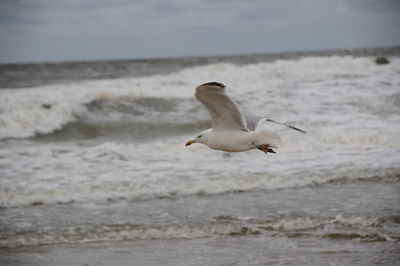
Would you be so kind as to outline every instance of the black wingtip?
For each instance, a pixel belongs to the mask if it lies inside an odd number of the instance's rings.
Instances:
[[[294,130],[296,130],[304,134],[306,134],[306,131],[303,130],[296,127],[289,125],[285,125],[288,127]]]
[[[219,82],[207,82],[209,83],[205,83],[200,86],[206,85],[215,86],[217,86],[223,88],[227,87],[223,84]]]

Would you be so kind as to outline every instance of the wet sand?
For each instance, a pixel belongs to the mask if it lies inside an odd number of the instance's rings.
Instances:
[[[152,212],[155,216],[146,222],[148,228],[137,234],[137,238],[130,241],[99,241],[99,236],[90,236],[97,231],[85,233],[81,243],[44,245],[6,248],[0,248],[0,265],[61,265],[215,265],[396,265],[400,258],[400,246],[398,238],[398,216],[389,215],[399,213],[397,202],[399,187],[398,183],[375,181],[376,182],[338,183],[311,188],[286,189],[272,192],[252,192],[217,195],[212,197],[207,196],[185,197],[138,202],[116,202],[95,211],[98,218],[106,221],[104,214],[119,220],[140,221],[143,211]],[[42,225],[52,212],[73,220],[79,224],[88,216],[88,209],[79,210],[72,205],[54,205],[51,211],[48,206],[37,206],[34,212],[43,219]],[[157,218],[156,214],[163,210],[169,210],[171,217]],[[135,235],[134,227],[130,233],[126,228],[118,237]],[[75,217],[70,213],[68,209],[75,210]],[[311,211],[319,216],[307,214]],[[97,242],[88,242],[92,238]],[[72,237],[70,241],[78,241]],[[187,225],[193,222],[192,227]]]
[[[391,243],[383,244],[379,243],[359,244],[358,250],[354,250],[354,244],[349,245],[346,241],[338,242],[333,246],[332,241],[323,239],[291,239],[275,237],[255,236],[220,238],[156,240],[90,243],[86,244],[58,245],[27,247],[0,251],[1,259],[1,265],[19,266],[26,265],[39,266],[54,265],[63,266],[80,265],[84,266],[95,265],[219,265],[395,265],[400,260],[398,245]]]

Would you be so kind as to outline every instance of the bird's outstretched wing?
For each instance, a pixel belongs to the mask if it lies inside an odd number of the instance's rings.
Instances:
[[[268,118],[263,117],[259,116],[250,115],[246,115],[245,117],[247,122],[248,129],[251,131],[255,131],[258,125],[258,124],[261,120],[265,122],[269,122],[277,124],[294,130],[298,131],[302,133],[306,133],[306,131],[286,123],[281,123]]]
[[[196,89],[195,97],[206,107],[210,114],[212,119],[212,124],[213,130],[223,131],[228,130],[247,130],[246,120],[239,108],[236,102],[230,97],[226,94],[225,87],[222,83],[214,82],[210,82],[200,85]]]

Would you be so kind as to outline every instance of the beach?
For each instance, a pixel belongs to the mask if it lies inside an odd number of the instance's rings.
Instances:
[[[0,66],[0,265],[397,265],[400,254],[400,47],[387,48],[317,51],[295,53],[107,61],[13,64]],[[281,129],[282,145],[274,154],[265,154],[257,150],[241,153],[228,153],[212,150],[203,145],[184,146],[185,142],[211,125],[207,110],[194,97],[195,86],[212,81],[222,82],[247,113],[265,116],[306,130],[307,134]],[[380,65],[375,62],[377,56],[386,56],[390,63]]]

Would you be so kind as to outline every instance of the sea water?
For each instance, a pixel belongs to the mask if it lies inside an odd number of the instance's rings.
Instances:
[[[399,261],[400,252],[400,47],[376,49],[215,57],[0,65],[0,263],[7,265],[166,265],[365,265],[375,264],[394,265]],[[307,134],[281,129],[282,145],[275,154],[267,155],[257,150],[241,153],[223,153],[199,144],[184,147],[185,142],[211,125],[207,110],[194,97],[194,87],[210,81],[222,82],[246,113],[268,117],[306,130]],[[375,57],[386,55],[390,64],[379,65],[375,63]]]

